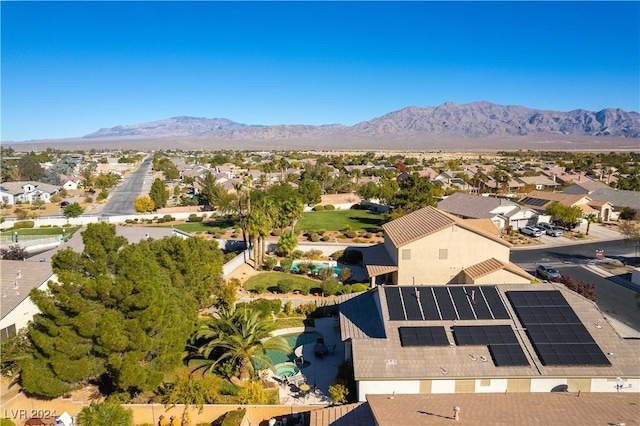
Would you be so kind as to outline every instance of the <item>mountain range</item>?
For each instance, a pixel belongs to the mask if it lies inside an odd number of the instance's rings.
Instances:
[[[86,139],[138,139],[201,137],[212,137],[219,140],[257,141],[320,140],[333,137],[417,140],[427,137],[454,137],[487,139],[526,136],[578,136],[632,138],[640,138],[640,113],[608,108],[595,112],[580,109],[566,112],[533,109],[520,106],[505,106],[482,101],[464,104],[448,102],[436,107],[409,107],[350,126],[335,124],[315,126],[311,125],[249,125],[222,118],[175,117],[139,124],[121,125],[110,128],[104,128],[82,137]]]

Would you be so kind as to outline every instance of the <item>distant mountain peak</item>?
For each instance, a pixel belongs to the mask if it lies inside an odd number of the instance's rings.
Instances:
[[[478,101],[465,104],[446,102],[436,107],[410,106],[352,126],[336,124],[318,126],[304,125],[247,125],[223,118],[211,118],[180,116],[140,124],[124,125],[101,129],[83,137],[88,138],[156,138],[198,136],[214,136],[222,139],[239,140],[279,140],[329,137],[336,134],[363,137],[380,137],[455,136],[469,138],[492,138],[509,136],[556,135],[597,136],[611,136],[631,138],[640,138],[640,114],[619,109],[609,108],[595,112],[579,109],[567,112],[540,110],[519,106],[495,104],[487,101]]]

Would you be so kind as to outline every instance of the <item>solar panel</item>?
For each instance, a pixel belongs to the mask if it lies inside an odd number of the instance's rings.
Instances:
[[[484,296],[495,319],[510,319],[509,314],[502,301],[498,293],[496,288],[491,286],[481,287],[481,290]]]
[[[442,320],[454,320],[458,319],[449,293],[447,287],[433,287],[434,294],[438,305],[440,310]]]
[[[416,287],[401,287],[400,289],[402,296],[402,300],[404,304],[406,315],[406,320],[423,320],[422,312],[418,303],[419,291]]]
[[[449,290],[455,304],[459,319],[464,320],[471,320],[476,319],[474,313],[472,309],[467,295],[463,287],[451,286]]]
[[[468,299],[475,313],[476,319],[493,319],[493,318],[482,293],[479,287],[475,286],[466,286],[465,289]]]
[[[497,367],[508,366],[528,366],[529,363],[522,349],[519,344],[490,344],[488,347],[490,354],[494,363]]]
[[[385,293],[387,300],[387,304],[389,312],[390,320],[405,320],[405,316],[401,298],[400,295],[399,288],[395,287],[385,287]]]
[[[398,329],[400,337],[401,346],[405,347],[418,346],[449,346],[449,342],[444,327],[438,326],[434,326],[432,327],[399,327]]]
[[[543,365],[552,366],[586,365],[601,366],[611,365],[609,361],[568,303],[560,291],[507,291],[507,296],[514,308],[516,314],[524,326],[534,349]]]
[[[423,313],[425,320],[441,320],[440,314],[438,308],[436,304],[435,298],[431,287],[426,287],[421,289],[419,294],[420,298],[420,302],[422,307]]]

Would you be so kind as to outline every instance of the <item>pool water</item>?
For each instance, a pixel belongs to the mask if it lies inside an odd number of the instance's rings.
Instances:
[[[281,378],[294,376],[300,373],[300,371],[298,367],[292,364],[285,364],[276,366],[276,375]]]
[[[280,351],[272,350],[267,350],[266,354],[274,366],[280,364],[288,362],[294,362],[295,358],[294,350],[299,346],[316,342],[317,338],[322,337],[318,332],[307,332],[305,333],[298,333],[280,336],[286,340],[290,349],[289,353],[284,353]]]
[[[333,266],[327,262],[319,262],[293,261],[291,268],[291,272],[298,273],[300,272],[298,265],[302,263],[310,263],[309,272],[313,274],[318,273],[321,269],[332,268],[336,276],[340,276],[342,268],[337,266]]]

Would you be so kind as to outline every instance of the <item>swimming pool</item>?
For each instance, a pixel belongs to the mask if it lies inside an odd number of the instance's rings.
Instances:
[[[300,369],[296,365],[292,363],[282,363],[284,364],[279,364],[275,366],[275,372],[277,376],[281,378],[294,376],[300,373]]]
[[[332,268],[336,276],[340,275],[342,268],[337,266],[337,261],[309,261],[297,260],[293,262],[291,268],[291,272],[298,273],[300,272],[298,265],[301,264],[310,264],[309,272],[313,274],[318,273],[321,269]]]
[[[306,332],[302,333],[294,333],[280,336],[286,340],[290,350],[287,354],[280,351],[272,350],[266,350],[266,355],[271,361],[274,366],[286,363],[293,363],[296,358],[294,351],[297,347],[310,343],[315,343],[319,337],[323,336],[317,332]]]

